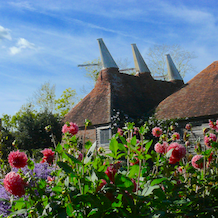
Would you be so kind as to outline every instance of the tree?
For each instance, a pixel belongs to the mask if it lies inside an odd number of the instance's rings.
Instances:
[[[55,114],[58,114],[63,117],[72,107],[75,103],[77,99],[76,98],[76,90],[71,88],[66,88],[68,89],[64,90],[60,98],[56,98],[55,89],[55,85],[51,85],[49,82],[45,82],[45,83],[41,85],[39,89],[35,92],[34,91],[33,97],[29,99],[27,104],[23,105],[20,110],[16,115],[12,117],[12,120],[15,124],[18,117],[19,120],[20,113],[21,114],[27,110],[29,110],[35,113],[38,112],[48,111]]]
[[[34,91],[33,100],[33,104],[34,104],[39,107],[41,111],[42,111],[49,110],[47,111],[53,112],[55,103],[55,96],[56,98],[55,91],[55,85],[53,85],[51,86],[49,82],[44,82],[46,83],[42,84],[40,88],[35,92]]]
[[[31,112],[33,111],[27,110],[17,121],[17,129],[15,132],[15,140],[16,140],[18,144],[18,148],[22,149],[27,150],[31,153],[33,148],[34,149],[53,147],[53,143],[50,136],[52,131],[53,135],[54,133],[56,143],[61,141],[62,134],[61,131],[62,126],[61,119],[60,117],[56,115],[56,116],[50,112],[46,110],[42,112],[36,113]],[[46,132],[45,127],[49,125],[51,126],[51,132]]]
[[[63,93],[59,99],[55,100],[55,104],[56,106],[55,111],[59,113],[58,114],[62,117],[66,114],[68,113],[68,112],[73,106],[75,102],[76,91],[70,88],[69,88],[65,90],[64,89]]]
[[[183,49],[178,45],[171,45],[164,44],[160,45],[153,45],[155,46],[149,48],[148,50],[147,57],[147,64],[153,76],[162,76],[165,80],[168,76],[167,75],[167,68],[166,59],[165,55],[169,53],[173,60],[175,64],[182,77],[183,77],[188,73],[194,69],[193,65],[191,64],[191,60],[197,57],[196,56],[193,52],[190,52]]]

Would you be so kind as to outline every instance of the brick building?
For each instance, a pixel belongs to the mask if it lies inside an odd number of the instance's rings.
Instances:
[[[131,75],[120,72],[118,67],[104,43],[102,39],[98,39],[102,64],[103,68],[99,74],[97,81],[93,90],[68,113],[64,118],[64,122],[74,122],[78,124],[80,129],[79,134],[82,137],[84,133],[84,123],[85,119],[89,119],[93,125],[89,127],[87,131],[86,137],[93,142],[97,141],[97,145],[99,145],[107,147],[111,136],[112,135],[111,126],[113,116],[118,112],[134,119],[142,117],[152,113],[159,103],[185,85],[170,56],[171,55],[166,55],[168,67],[169,81],[154,80],[149,69],[141,55],[136,45],[132,44],[133,57],[137,74],[135,75]]]

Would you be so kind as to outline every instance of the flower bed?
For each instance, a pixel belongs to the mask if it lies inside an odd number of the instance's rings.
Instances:
[[[196,142],[196,154],[189,154],[189,137],[192,133],[190,124],[186,125],[186,131],[183,144],[179,142],[181,138],[172,125],[165,132],[158,126],[151,129],[146,125],[136,128],[133,123],[129,123],[117,132],[111,140],[109,147],[112,153],[104,154],[104,149],[100,147],[91,156],[87,156],[87,152],[91,146],[91,142],[84,142],[82,150],[78,150],[78,140],[76,136],[78,129],[75,123],[68,123],[62,128],[64,145],[58,144],[53,151],[49,148],[42,150],[43,156],[41,163],[36,163],[27,157],[25,153],[16,149],[9,154],[8,160],[12,170],[4,176],[0,190],[0,196],[1,200],[0,209],[2,217],[94,217],[204,217],[216,217],[218,206],[218,187],[217,122],[209,121],[209,130],[203,132],[205,139],[205,146]],[[159,141],[157,142],[145,139],[149,132]]]

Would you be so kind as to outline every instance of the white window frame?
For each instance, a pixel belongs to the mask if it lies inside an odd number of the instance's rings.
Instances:
[[[97,130],[97,145],[102,147],[109,146],[110,141],[109,141],[111,138],[111,126],[106,126],[102,127],[98,127]],[[101,135],[101,130],[109,130],[109,139],[107,143],[102,143],[101,145],[100,141],[101,143],[101,137],[100,139]]]

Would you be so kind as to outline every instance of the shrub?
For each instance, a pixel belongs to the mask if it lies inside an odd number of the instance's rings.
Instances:
[[[165,135],[159,135],[159,140],[156,151],[150,149],[153,142],[145,137],[152,129],[148,129],[147,125],[142,126],[136,130],[134,123],[129,123],[122,130],[122,135],[120,129],[110,141],[110,153],[104,154],[102,149],[98,149],[93,153],[87,152],[91,145],[89,141],[85,143],[81,151],[78,150],[76,135],[64,133],[64,144],[59,144],[55,147],[55,151],[47,150],[42,152],[50,155],[55,162],[50,166],[46,163],[35,163],[31,160],[27,161],[28,165],[12,173],[23,180],[25,184],[25,195],[23,191],[18,193],[19,198],[15,199],[9,203],[8,199],[4,199],[10,213],[9,217],[22,215],[26,217],[123,217],[212,217],[217,214],[218,206],[218,169],[217,171],[218,162],[217,151],[218,145],[217,141],[211,141],[210,147],[202,146],[202,150],[197,156],[192,158],[186,146],[178,143],[178,137],[170,137],[175,133],[175,129],[170,127]],[[50,171],[47,176],[40,177],[35,169],[41,164],[45,164],[54,171]],[[211,128],[210,133],[217,134],[215,129]],[[164,152],[160,146],[164,144]],[[191,132],[191,127],[186,129]]]

